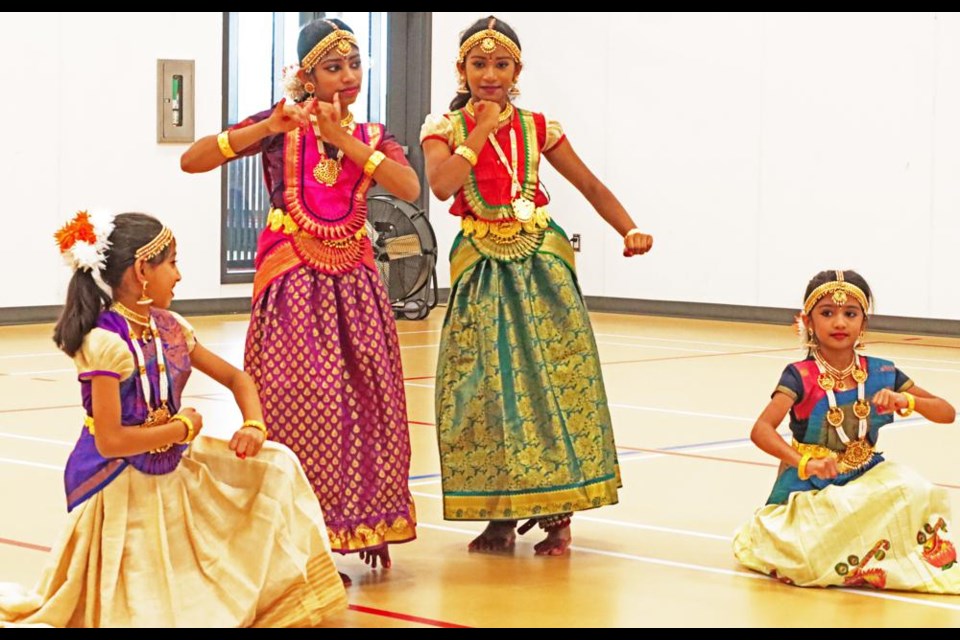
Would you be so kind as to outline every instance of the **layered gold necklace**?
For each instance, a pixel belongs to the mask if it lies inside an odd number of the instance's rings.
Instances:
[[[865,397],[865,383],[868,377],[867,371],[859,367],[860,357],[855,353],[850,365],[841,370],[831,366],[816,349],[813,354],[820,373],[817,384],[825,391],[829,406],[826,416],[827,421],[834,429],[837,436],[845,446],[844,460],[854,466],[861,464],[872,456],[872,447],[866,439],[869,428],[867,419],[871,412],[870,406]],[[838,405],[834,391],[835,387],[841,391],[840,383],[848,376],[852,376],[857,384],[857,399],[853,406],[853,412],[858,420],[857,440],[851,440],[843,430],[844,412]]]
[[[322,135],[315,116],[310,116],[311,122],[315,135],[318,151],[319,159],[313,170],[313,176],[318,182],[327,186],[332,186],[336,183],[342,167],[341,163],[344,153],[342,149],[338,149],[336,158],[329,158],[325,152]],[[352,133],[355,125],[353,114],[348,112],[347,117],[340,121],[340,126]]]
[[[822,355],[817,349],[814,354],[815,359],[820,366],[822,372],[818,378],[818,385],[825,390],[834,389],[841,391],[846,389],[845,379],[852,376],[854,380],[858,384],[866,380],[867,376],[866,372],[857,366],[859,358],[855,354],[850,364],[842,370],[832,366]]]

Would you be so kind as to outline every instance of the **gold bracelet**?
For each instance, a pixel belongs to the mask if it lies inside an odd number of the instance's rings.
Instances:
[[[187,432],[185,438],[178,444],[188,444],[193,441],[196,434],[195,431],[194,425],[191,419],[181,414],[176,414],[171,417],[171,421],[177,420],[182,422],[187,427]]]
[[[224,130],[217,135],[217,141],[220,151],[225,158],[229,159],[234,157],[237,155],[230,143],[229,138],[229,130]]]
[[[265,439],[268,439],[269,435],[267,429],[263,421],[253,419],[249,419],[244,421],[241,428],[248,427],[254,427],[258,429],[262,432]]]
[[[906,408],[900,409],[897,410],[897,414],[902,417],[908,417],[913,413],[915,409],[916,401],[915,397],[911,394],[906,392],[901,392],[907,399],[908,404]]]
[[[812,455],[810,453],[806,453],[802,455],[802,456],[797,468],[798,468],[798,475],[800,479],[805,481],[810,477],[806,469],[808,462],[812,459]]]
[[[385,154],[380,151],[374,151],[369,157],[364,166],[363,171],[366,176],[371,177],[378,167],[386,158]]]
[[[478,161],[478,155],[470,148],[461,144],[454,150],[454,154],[462,157],[467,160],[471,167],[475,167]]]

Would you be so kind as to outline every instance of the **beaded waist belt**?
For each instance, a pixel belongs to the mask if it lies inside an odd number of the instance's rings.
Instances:
[[[360,262],[365,250],[369,250],[369,243],[366,226],[362,226],[357,232],[340,239],[321,239],[301,230],[289,214],[278,208],[272,208],[267,217],[268,228],[273,231],[280,231],[291,238],[294,251],[301,260],[324,273],[339,274],[353,270]]]
[[[839,473],[847,473],[862,468],[872,461],[876,453],[873,446],[867,439],[852,441],[843,452],[838,452],[821,445],[802,443],[793,440],[792,446],[802,455],[809,454],[813,458],[819,459],[831,457],[836,459]]]

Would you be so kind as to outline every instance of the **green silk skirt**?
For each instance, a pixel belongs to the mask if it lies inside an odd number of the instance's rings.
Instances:
[[[452,288],[442,331],[437,374],[436,406],[445,520],[490,520],[538,517],[584,510],[617,503],[620,480],[614,437],[595,339],[574,269],[573,251],[562,229],[551,221],[549,229],[533,234],[522,233],[521,243],[508,248],[487,236],[486,242],[460,234],[451,252]]]

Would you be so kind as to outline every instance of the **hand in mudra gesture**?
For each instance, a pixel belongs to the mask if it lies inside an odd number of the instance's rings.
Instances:
[[[342,132],[341,122],[344,116],[339,96],[339,92],[334,94],[332,104],[315,99],[311,102],[310,111],[316,118],[317,125],[324,140],[331,140],[338,134]]]
[[[304,103],[288,105],[285,97],[279,101],[266,121],[267,127],[271,133],[285,133],[293,130],[309,122],[309,105]]]

